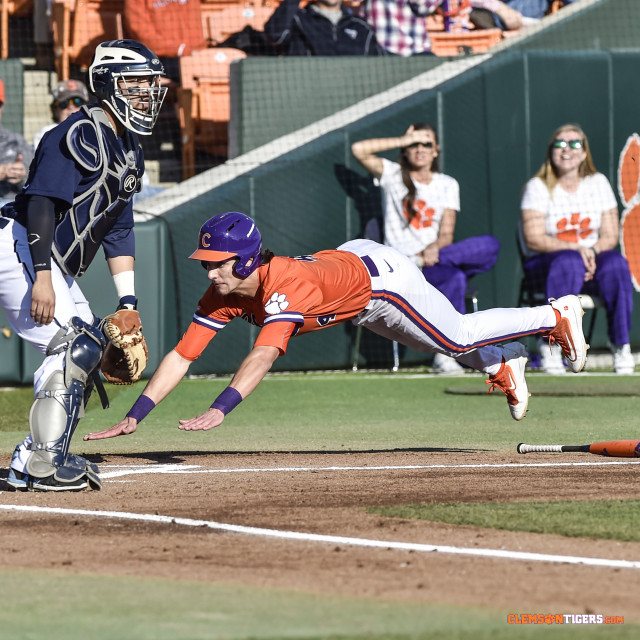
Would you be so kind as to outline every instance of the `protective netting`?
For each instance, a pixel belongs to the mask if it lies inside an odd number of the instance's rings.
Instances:
[[[562,123],[579,123],[586,135],[596,169],[606,176],[614,191],[624,233],[622,245],[635,285],[640,279],[638,168],[637,107],[634,89],[639,59],[640,5],[636,0],[578,0],[572,4],[548,3],[551,14],[518,30],[476,28],[444,31],[446,15],[425,17],[435,52],[458,55],[370,56],[288,56],[269,48],[261,27],[279,5],[228,4],[201,1],[205,45],[167,65],[175,79],[152,137],[142,140],[147,162],[148,188],[136,205],[139,224],[160,215],[174,259],[158,266],[167,271],[166,281],[177,297],[176,314],[177,334],[184,330],[207,283],[201,268],[185,257],[193,250],[200,224],[215,213],[238,209],[257,219],[267,246],[278,254],[297,255],[335,246],[350,239],[381,228],[380,189],[350,153],[353,142],[369,138],[401,136],[412,122],[431,122],[439,134],[441,170],[459,181],[461,205],[454,238],[491,233],[500,240],[501,250],[495,268],[472,279],[480,308],[517,305],[523,271],[516,238],[523,187],[543,163],[552,134]],[[51,119],[49,91],[65,71],[59,60],[59,35],[54,28],[50,57],[35,37],[29,8],[8,18],[8,59],[0,62],[0,72],[7,94],[2,123],[30,140]],[[297,340],[280,368],[350,367],[353,361],[356,330],[343,326]],[[253,342],[255,328],[234,325],[224,330],[230,337],[195,364],[196,372],[231,371]],[[391,343],[364,335],[357,362],[362,366],[392,366]],[[83,80],[86,51],[75,58],[69,48],[68,77]],[[610,339],[604,314],[599,315],[591,344],[605,348]],[[119,5],[113,2],[75,2],[103,12],[110,22]],[[472,27],[469,3],[462,2],[457,26]],[[432,357],[401,351],[402,362],[430,362]],[[567,233],[580,235],[584,219],[566,220]],[[631,343],[640,343],[639,322],[632,322]],[[399,148],[379,154],[393,161],[398,158]],[[139,246],[138,262],[155,259]],[[171,335],[164,346],[171,349]]]

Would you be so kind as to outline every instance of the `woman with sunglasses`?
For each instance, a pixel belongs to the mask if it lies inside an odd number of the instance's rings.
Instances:
[[[489,271],[495,264],[500,249],[499,241],[491,235],[477,236],[453,243],[457,213],[460,209],[459,185],[455,179],[440,172],[438,158],[440,149],[435,128],[431,124],[415,123],[400,137],[363,140],[352,144],[352,152],[361,165],[377,179],[382,191],[382,204],[384,220],[384,243],[412,258],[421,269],[426,280],[438,289],[448,298],[459,313],[465,314],[465,296],[468,278],[478,273]],[[464,371],[455,360],[443,354],[436,354],[433,363],[434,373],[456,373]],[[376,154],[400,147],[401,153],[397,162],[393,162]]]
[[[584,131],[577,124],[565,124],[555,131],[548,146],[545,161],[534,177],[526,184],[521,203],[521,235],[525,275],[536,288],[543,289],[548,298],[559,298],[567,294],[594,294],[601,298],[607,311],[608,333],[614,358],[614,371],[619,374],[628,374],[634,371],[634,360],[630,350],[629,339],[633,303],[631,278],[627,260],[615,249],[619,240],[619,216],[616,198],[607,178],[596,170]],[[549,373],[565,373],[561,353],[547,345],[540,345],[543,370]]]
[[[53,123],[45,126],[34,135],[33,143],[34,149],[36,149],[45,133],[52,129],[58,124],[80,109],[84,105],[88,104],[90,100],[89,94],[85,84],[79,80],[70,80],[59,82],[54,88],[51,93],[53,99],[51,105],[51,110]]]

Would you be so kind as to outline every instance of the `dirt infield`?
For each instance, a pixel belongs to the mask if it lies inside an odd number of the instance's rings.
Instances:
[[[7,457],[0,458],[0,504],[162,515],[279,530],[387,541],[636,561],[640,560],[640,544],[529,534],[384,518],[364,512],[368,505],[391,505],[433,501],[491,501],[626,498],[637,483],[637,464],[615,464],[589,456],[508,456],[487,452],[390,451],[374,453],[171,454],[92,457],[105,475],[103,491],[61,494],[17,493],[6,491]],[[302,540],[289,540],[180,525],[40,512],[2,511],[0,521],[5,568],[58,568],[66,571],[236,583],[253,586],[275,586],[311,592],[490,607],[516,613],[591,613],[624,616],[626,621],[640,620],[637,604],[640,570],[378,548]],[[577,466],[538,466],[534,463],[578,462],[595,463]],[[432,468],[371,468],[415,466]]]

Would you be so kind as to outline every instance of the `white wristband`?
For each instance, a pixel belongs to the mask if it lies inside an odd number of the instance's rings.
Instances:
[[[129,270],[112,275],[118,298],[121,299],[126,296],[130,296],[135,297],[135,279],[133,270]]]

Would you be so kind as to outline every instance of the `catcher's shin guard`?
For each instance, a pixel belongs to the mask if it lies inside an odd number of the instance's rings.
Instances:
[[[51,374],[37,395],[30,413],[30,430],[33,441],[31,445],[32,453],[26,465],[27,472],[36,479],[53,476],[58,483],[71,485],[85,475],[92,485],[99,485],[96,466],[89,463],[83,458],[68,454],[70,442],[85,405],[85,391],[95,370],[99,366],[104,347],[104,341],[101,331],[85,323],[79,317],[73,317],[69,326],[63,327],[52,340],[47,349],[47,355],[53,355],[66,350],[64,368]]]

